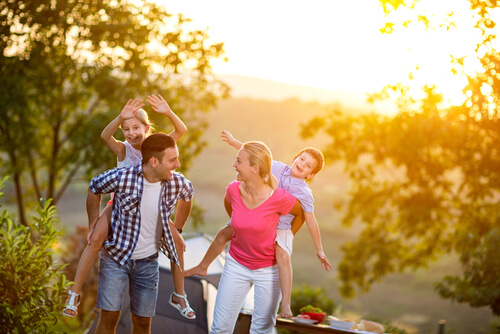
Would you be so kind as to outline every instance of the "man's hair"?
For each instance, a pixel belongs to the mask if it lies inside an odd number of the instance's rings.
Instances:
[[[176,143],[174,139],[170,136],[164,133],[158,132],[147,137],[143,142],[141,146],[142,162],[143,165],[147,164],[151,158],[151,157],[155,157],[161,161],[162,160],[165,149],[175,147]]]
[[[320,172],[323,169],[324,165],[324,156],[322,152],[320,150],[313,147],[306,147],[299,151],[295,156],[293,160],[294,160],[300,156],[304,152],[309,154],[312,158],[316,160],[317,164],[313,171],[312,170],[312,174],[316,174]]]

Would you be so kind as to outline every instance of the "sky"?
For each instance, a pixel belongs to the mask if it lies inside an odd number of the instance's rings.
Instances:
[[[457,27],[444,32],[427,32],[421,28],[401,30],[391,34],[381,34],[379,30],[384,26],[384,14],[377,0],[312,0],[308,1],[286,0],[259,0],[249,1],[227,0],[155,0],[165,6],[170,13],[181,13],[192,19],[190,27],[198,29],[207,29],[212,43],[224,42],[228,62],[214,61],[213,68],[215,73],[244,75],[297,85],[357,92],[372,92],[380,90],[384,85],[408,80],[409,72],[413,74],[412,86],[421,87],[426,83],[434,83],[441,87],[441,91],[453,101],[465,81],[450,74],[450,53],[459,56],[469,55],[470,60],[478,36],[476,31],[470,29],[472,22],[467,0],[421,0],[420,8],[440,20],[453,9],[457,18]],[[404,10],[400,15],[404,20]]]

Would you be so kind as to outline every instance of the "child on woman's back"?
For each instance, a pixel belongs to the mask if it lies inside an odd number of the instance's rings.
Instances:
[[[142,108],[144,105],[141,100],[136,99],[128,101],[118,116],[102,131],[101,138],[117,157],[117,167],[130,167],[141,163],[142,155],[140,150],[142,143],[153,130],[147,114]],[[96,221],[89,221],[89,233],[87,237],[88,244],[83,253],[77,268],[73,285],[69,293],[68,301],[62,315],[72,317],[76,316],[79,302],[79,294],[87,276],[108,235],[112,209],[112,199]],[[187,128],[180,118],[175,115],[161,95],[156,96],[151,95],[146,98],[153,110],[168,117],[174,127],[174,131],[169,135],[177,142],[187,132]],[[194,313],[185,300],[173,294],[172,301],[185,317],[194,319]],[[179,261],[183,266],[183,254],[184,242],[174,225],[170,222],[171,231],[178,251]],[[180,295],[185,295],[183,275],[176,267],[173,271],[175,292]],[[126,141],[118,141],[113,136],[120,127],[122,130]]]
[[[323,268],[328,270],[332,267],[323,251],[319,228],[314,213],[312,192],[304,180],[313,178],[322,168],[324,163],[323,153],[315,148],[305,148],[295,156],[291,167],[281,162],[273,161],[271,172],[278,179],[278,187],[283,188],[300,201],[305,216],[296,218],[292,215],[281,216],[277,229],[275,244],[276,260],[278,265],[282,294],[281,311],[280,316],[287,318],[292,318],[291,305],[292,275],[291,258],[293,237],[303,224],[303,217],[306,222],[315,246],[318,258]],[[218,232],[202,261],[196,266],[186,271],[184,276],[205,275],[210,264],[224,248],[227,242],[231,240],[232,229],[229,223]],[[235,139],[229,132],[224,130],[221,135],[223,141],[237,149],[241,148],[242,143]]]

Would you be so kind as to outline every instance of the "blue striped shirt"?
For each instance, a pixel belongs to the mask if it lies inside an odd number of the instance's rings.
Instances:
[[[139,237],[141,218],[140,210],[144,179],[142,165],[137,165],[132,167],[114,168],[96,176],[90,182],[90,190],[95,194],[101,194],[115,192],[111,220],[111,235],[103,246],[119,265],[124,265],[132,256]],[[160,248],[171,261],[180,266],[177,253],[168,222],[178,200],[190,201],[194,192],[191,182],[180,173],[174,172],[172,180],[162,181],[160,205],[160,213],[163,226],[163,236]]]

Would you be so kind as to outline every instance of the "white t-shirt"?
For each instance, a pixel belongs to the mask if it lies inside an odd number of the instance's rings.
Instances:
[[[159,208],[161,185],[161,181],[154,183],[150,183],[144,178],[144,186],[140,209],[141,215],[141,223],[139,236],[137,244],[131,258],[134,259],[142,259],[150,256],[157,252],[160,246],[160,241],[162,234],[162,227]]]

